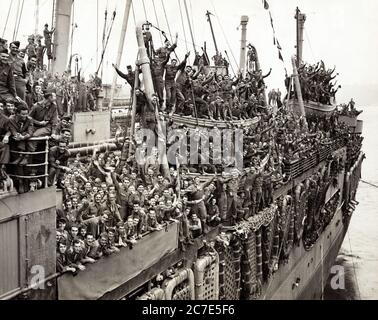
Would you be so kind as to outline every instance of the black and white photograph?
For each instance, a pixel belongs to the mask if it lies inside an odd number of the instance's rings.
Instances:
[[[215,316],[238,320],[242,300],[245,311],[260,300],[378,300],[378,18],[378,0],[0,0],[0,301],[33,301],[112,300],[133,308],[127,316],[134,319]]]

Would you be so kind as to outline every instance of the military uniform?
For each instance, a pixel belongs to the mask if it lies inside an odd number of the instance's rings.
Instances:
[[[0,99],[4,101],[9,100],[14,100],[17,95],[16,92],[16,88],[14,76],[14,71],[13,67],[10,63],[4,64],[0,62]]]

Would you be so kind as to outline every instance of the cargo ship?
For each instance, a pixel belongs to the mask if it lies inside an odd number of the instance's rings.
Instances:
[[[117,254],[101,259],[76,275],[56,273],[56,208],[61,205],[61,194],[53,187],[48,189],[46,180],[43,188],[22,194],[15,193],[11,179],[4,183],[0,196],[0,299],[33,300],[235,300],[279,299],[283,300],[306,299],[322,299],[324,287],[342,244],[357,202],[356,197],[364,155],[361,151],[362,141],[362,123],[355,114],[346,113],[339,116],[339,121],[349,128],[348,134],[321,138],[317,147],[307,152],[307,156],[283,161],[282,176],[274,182],[269,204],[255,209],[253,215],[230,224],[221,224],[196,238],[183,250],[180,244],[180,223],[173,221],[165,226],[165,230],[147,233],[130,249],[124,248]],[[315,119],[329,119],[336,110],[336,106],[315,101],[304,101],[298,70],[301,64],[301,37],[305,16],[297,10],[296,18],[298,34],[297,55],[293,60],[293,74],[290,78],[287,97],[282,107],[295,113],[309,122]],[[85,145],[89,148],[118,149],[110,137],[111,110],[75,115],[77,135],[71,146],[73,151]],[[69,18],[72,4],[70,0],[55,1],[57,51],[54,71],[65,68],[68,38]],[[196,128],[227,127],[234,122],[239,126],[251,128],[259,124],[259,116],[244,120],[215,121],[175,115],[170,120],[179,125]],[[140,51],[138,55],[147,99],[152,100],[155,92],[151,77],[150,65],[142,33],[143,26],[148,22],[142,22],[135,28]],[[241,18],[242,30],[241,66],[245,65],[247,16]],[[47,179],[48,146],[46,138],[46,149],[40,153],[44,155],[45,174],[40,177],[15,177],[19,179]],[[281,157],[280,150],[269,150],[259,164],[262,171],[268,163],[271,152]],[[89,124],[98,129],[97,124],[104,124],[106,133],[82,128]],[[192,173],[206,183],[211,177],[207,174]],[[132,1],[126,1],[125,18],[126,24]],[[156,123],[163,125],[166,120],[156,111]],[[135,127],[135,117],[128,116],[127,124]],[[136,104],[135,99],[131,111],[132,115]],[[114,99],[114,91],[109,96]]]

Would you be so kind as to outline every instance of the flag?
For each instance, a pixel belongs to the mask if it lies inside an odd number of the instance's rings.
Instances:
[[[264,8],[264,9],[268,10],[269,9],[269,5],[267,1],[265,0],[263,0]]]
[[[276,39],[277,43],[277,48],[280,50],[282,50],[282,48],[279,43],[278,39]]]
[[[279,58],[283,63],[284,61],[280,50],[278,52],[279,54]]]
[[[274,31],[274,27],[273,20],[270,10],[269,12],[270,20],[271,21],[271,25]]]

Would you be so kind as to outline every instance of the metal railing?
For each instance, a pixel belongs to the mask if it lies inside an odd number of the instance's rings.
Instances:
[[[22,180],[30,180],[35,179],[44,178],[44,188],[48,188],[48,175],[49,177],[48,170],[49,164],[48,160],[49,154],[49,141],[50,137],[34,137],[27,140],[29,142],[45,142],[44,151],[38,151],[30,152],[11,150],[10,153],[20,155],[25,155],[33,157],[37,155],[44,155],[44,162],[40,163],[29,163],[22,167],[33,168],[44,167],[44,174],[36,175],[27,175],[9,174],[10,177]]]
[[[285,163],[284,170],[285,173],[293,178],[300,176],[301,174],[314,167],[331,156],[333,151],[335,151],[345,146],[342,140],[336,140],[329,143],[323,143],[318,150],[314,150],[309,152],[307,157],[299,159]]]

